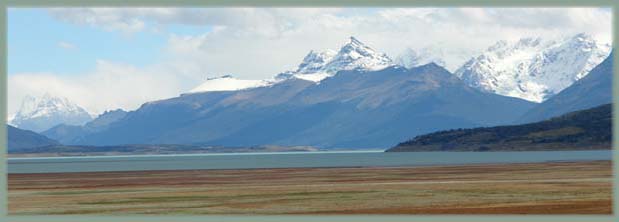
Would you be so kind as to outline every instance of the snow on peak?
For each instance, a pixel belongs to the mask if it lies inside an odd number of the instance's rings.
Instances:
[[[208,92],[215,91],[233,91],[246,89],[260,87],[269,85],[271,81],[263,80],[244,80],[238,79],[230,75],[226,75],[218,77],[212,78],[207,78],[207,80],[195,88],[190,91],[190,93]]]
[[[59,124],[81,125],[91,120],[92,118],[90,114],[83,108],[63,97],[52,96],[49,92],[40,97],[27,96],[22,100],[22,104],[19,110],[11,121],[11,124],[20,128],[36,131],[38,132],[52,127]]]
[[[328,50],[321,52],[316,52],[312,49],[304,58],[302,63],[297,67],[296,73],[305,74],[320,72],[328,62],[330,62],[337,53],[336,51],[332,50]]]
[[[379,70],[387,67],[393,65],[392,61],[386,54],[378,52],[353,37],[350,37],[350,41],[342,47],[339,51],[325,67],[327,72],[336,72],[342,70]]]
[[[350,37],[349,41],[341,47],[339,51],[331,50],[327,50],[320,52],[312,50],[306,55],[300,65],[293,71],[287,71],[279,74],[272,79],[262,80],[243,80],[235,78],[229,75],[213,78],[209,78],[200,85],[190,91],[189,93],[196,93],[216,91],[232,91],[269,86],[291,78],[295,78],[315,82],[319,82],[324,79],[334,75],[339,71],[346,70],[351,70],[370,71],[383,69],[394,64],[390,58],[385,55],[387,54],[377,52],[354,37]]]
[[[516,41],[499,41],[478,56],[471,59],[455,72],[464,82],[473,87],[489,92],[507,96],[516,97],[535,102],[542,102],[554,95],[586,75],[592,69],[603,61],[610,53],[610,45],[598,43],[589,35],[581,33],[576,35],[556,40],[546,40],[539,38],[523,38]]]
[[[46,92],[44,95],[38,98],[28,95],[23,99],[22,104],[20,109],[14,118],[23,118],[25,117],[30,118],[43,117],[48,116],[59,113],[87,113],[84,109],[73,103],[68,100],[67,98],[54,96]]]
[[[281,74],[275,79],[288,78],[292,77],[311,81],[318,82],[325,78],[332,76],[339,71],[346,70],[353,70],[370,71],[383,69],[394,64],[390,58],[385,53],[380,53],[353,37],[350,37],[349,41],[338,50],[340,51],[328,50],[321,52],[310,51],[305,57],[302,62],[295,71],[289,71]]]

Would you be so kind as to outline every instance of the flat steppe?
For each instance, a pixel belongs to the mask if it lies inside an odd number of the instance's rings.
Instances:
[[[14,215],[59,214],[92,214],[115,215],[140,214],[363,214],[611,214],[612,174],[610,161],[590,161],[586,162],[566,162],[413,167],[317,168],[152,171],[76,173],[9,174],[9,214]]]

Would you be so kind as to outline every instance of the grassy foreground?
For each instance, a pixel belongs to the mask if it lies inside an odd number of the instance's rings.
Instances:
[[[9,174],[9,214],[14,215],[51,214],[93,214],[116,215],[139,214],[611,214],[612,173],[610,160],[585,162],[512,164],[412,167],[256,169],[246,170],[202,170],[32,174]]]

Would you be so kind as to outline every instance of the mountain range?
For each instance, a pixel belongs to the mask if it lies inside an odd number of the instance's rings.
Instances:
[[[595,62],[594,55],[604,58],[602,50],[585,35],[577,35],[564,41],[543,42],[539,39],[523,39],[512,45],[505,42],[491,48],[493,59],[481,60],[488,52],[467,62],[469,71],[454,74],[433,62],[408,68],[352,37],[338,50],[310,51],[296,69],[280,73],[267,80],[240,80],[228,75],[209,79],[191,91],[178,97],[146,103],[136,110],[128,112],[121,110],[108,112],[85,124],[59,124],[41,133],[48,137],[69,145],[177,144],[224,146],[251,146],[270,145],[293,146],[313,146],[323,148],[380,148],[389,147],[412,136],[454,128],[484,127],[538,120],[605,103],[605,99],[583,105],[588,92],[592,95],[610,94],[610,88],[598,87],[594,83],[604,83],[610,75],[609,61],[590,71],[593,75],[580,74]],[[534,53],[553,57],[552,61],[563,61],[556,64],[538,63],[529,61],[522,64],[535,63],[547,68],[532,69],[514,76],[532,79],[538,75],[543,75],[569,60],[586,64],[566,66],[567,71],[558,72],[562,77],[542,78],[548,86],[570,79],[574,84],[566,89],[544,95],[543,104],[527,101],[529,94],[507,95],[480,87],[468,78],[482,62],[484,67],[493,66],[501,67],[513,58],[507,55]],[[575,98],[581,96],[580,100],[572,99],[573,109],[558,110],[563,97]],[[505,72],[496,72],[493,77],[505,75]],[[583,84],[582,90],[569,90]],[[523,56],[529,59],[539,57]],[[550,113],[543,110],[557,110]]]
[[[392,64],[389,58],[352,37],[334,56],[322,57],[311,51],[295,71],[277,75],[269,85],[233,91],[211,91],[187,94],[174,98],[146,103],[136,110],[128,113],[124,118],[110,124],[108,128],[100,131],[87,133],[73,139],[70,143],[88,145],[142,144],[203,144],[227,146],[278,145],[290,146],[305,145],[327,148],[337,147],[348,148],[370,148],[387,147],[410,136],[453,127],[470,127],[502,124],[514,120],[535,104],[524,100],[483,92],[470,87],[445,69],[433,63],[409,69]],[[307,75],[325,74],[325,78],[318,81],[308,80]],[[56,134],[46,133],[50,137],[66,142]]]
[[[511,151],[534,150],[572,150],[611,149],[612,127],[612,71],[613,51],[605,60],[590,71],[590,73],[556,95],[527,111],[517,122],[526,124],[466,129],[451,129],[418,136],[389,149],[387,152],[422,151]]]
[[[418,49],[406,48],[393,60],[386,55],[362,43],[358,39],[351,37],[348,47],[343,47],[339,50],[311,51],[307,54],[296,70],[283,72],[272,79],[262,80],[241,80],[230,77],[210,79],[190,92],[222,90],[222,87],[236,90],[276,84],[282,80],[293,77],[315,82],[319,82],[341,70],[358,70],[373,71],[395,65],[411,68],[431,63],[439,65],[452,72],[470,86],[488,92],[506,96],[515,97],[539,103],[543,102],[583,77],[604,60],[609,54],[611,49],[610,44],[599,43],[592,37],[584,33],[580,33],[572,36],[556,39],[544,39],[537,37],[522,38],[516,41],[499,41],[484,51],[476,55],[470,52],[437,46],[430,46]],[[463,58],[474,56],[467,60]],[[465,61],[462,65],[458,61]]]

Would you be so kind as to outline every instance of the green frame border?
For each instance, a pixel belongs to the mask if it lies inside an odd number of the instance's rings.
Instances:
[[[612,7],[613,49],[615,53],[613,63],[613,101],[617,101],[619,93],[619,62],[616,49],[619,42],[618,27],[619,1],[607,0],[469,0],[385,0],[379,1],[363,0],[235,0],[91,0],[0,0],[0,122],[0,173],[6,175],[7,169],[6,154],[7,130],[5,126],[7,111],[6,107],[7,99],[7,8],[32,7],[94,7],[98,6],[115,7],[478,7]],[[547,221],[576,222],[619,221],[619,190],[617,185],[619,181],[618,173],[619,163],[613,161],[613,215],[588,216],[582,215],[477,215],[376,215],[332,216],[321,215],[275,216],[207,215],[185,216],[83,216],[79,215],[57,216],[8,216],[8,204],[7,176],[0,176],[0,221],[60,221],[64,222],[79,221],[229,221],[378,221],[474,221],[478,222],[491,221],[503,221],[508,222],[515,221]],[[619,130],[613,130],[613,160],[618,160]],[[613,112],[613,126],[619,126],[618,112]],[[613,102],[613,110],[619,110],[619,103]]]

